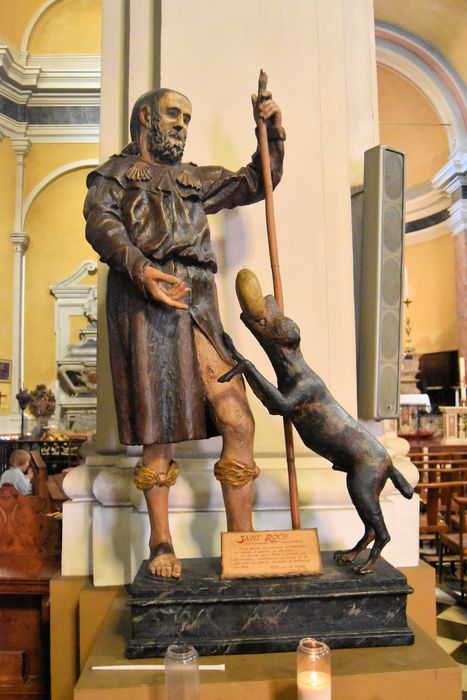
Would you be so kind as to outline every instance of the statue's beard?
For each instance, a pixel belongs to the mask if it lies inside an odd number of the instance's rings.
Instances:
[[[157,120],[153,120],[149,132],[149,148],[152,156],[158,160],[165,163],[174,164],[181,161],[185,147],[186,135],[181,133],[174,129],[162,131]]]

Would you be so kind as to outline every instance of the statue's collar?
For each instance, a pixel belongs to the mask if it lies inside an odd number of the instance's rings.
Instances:
[[[150,182],[152,186],[163,191],[172,191],[175,184],[187,189],[200,191],[201,187],[201,181],[195,172],[193,164],[162,165],[156,164],[150,164],[135,157],[133,157],[125,172],[125,178],[132,183],[137,183]]]
[[[141,160],[137,155],[128,155],[124,153],[111,157],[107,162],[97,168],[93,173],[114,179],[125,188],[131,188],[136,187],[148,190],[156,190],[168,193],[177,190],[181,196],[188,197],[195,195],[201,190],[202,184],[196,164],[190,163],[182,163],[178,165],[161,165],[151,164]]]

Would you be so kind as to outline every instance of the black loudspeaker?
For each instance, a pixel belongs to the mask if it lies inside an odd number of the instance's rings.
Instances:
[[[384,146],[377,146],[365,152],[364,163],[363,221],[360,256],[361,263],[359,289],[357,350],[358,354],[358,413],[361,418],[379,420],[397,417],[399,410],[403,285],[403,261],[405,226],[405,196],[404,189],[405,155],[395,150]]]

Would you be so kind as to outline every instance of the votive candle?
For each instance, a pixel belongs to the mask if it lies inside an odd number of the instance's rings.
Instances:
[[[297,678],[298,700],[331,700],[331,677],[330,650],[327,645],[312,638],[305,638],[300,641],[297,651]]]

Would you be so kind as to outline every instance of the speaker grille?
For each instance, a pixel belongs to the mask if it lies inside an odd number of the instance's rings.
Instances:
[[[397,416],[399,405],[399,393],[403,266],[404,224],[404,154],[383,146],[378,146],[365,152],[364,197],[364,233],[362,241],[362,259],[360,301],[361,316],[360,321],[358,389],[359,414],[362,418],[373,419],[393,418]]]
[[[384,154],[384,192],[386,197],[390,200],[400,200],[403,194],[404,180],[404,156],[401,154],[394,151],[386,150]]]
[[[394,206],[388,203],[383,212],[384,245],[390,253],[398,253],[400,249],[401,240],[402,213],[399,207]]]
[[[401,326],[402,278],[402,257],[404,240],[403,219],[403,178],[404,164],[402,154],[386,149],[383,153],[383,163],[382,178],[383,182],[381,242],[382,246],[381,257],[382,263],[380,304],[380,338],[379,379],[377,405],[378,415],[397,414],[399,403],[399,390]]]

